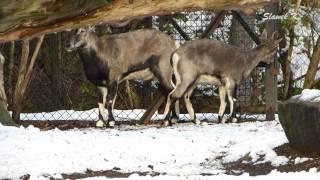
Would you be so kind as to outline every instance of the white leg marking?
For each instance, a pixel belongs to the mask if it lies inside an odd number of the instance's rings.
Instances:
[[[237,123],[238,119],[237,121],[237,118],[233,117],[235,118],[232,118],[232,123]]]
[[[96,123],[96,127],[101,128],[105,126],[105,122],[102,120],[98,120]]]
[[[164,117],[167,116],[168,112],[169,114],[171,104],[170,93],[167,98],[167,100],[165,108],[164,113],[163,112]]]
[[[233,81],[228,78],[226,81],[227,94],[230,105],[230,114],[229,116],[230,118],[233,112],[234,101],[233,100],[233,93],[235,84],[234,81]]]
[[[173,72],[176,79],[176,86],[180,84],[181,84],[181,77],[178,71],[179,57],[180,56],[176,53],[174,53],[172,57],[173,68]]]
[[[109,127],[114,127],[115,125],[115,121],[109,121],[108,123]]]
[[[105,104],[103,103],[98,103],[99,110],[102,116],[102,117],[104,121],[106,117],[105,112]]]
[[[163,126],[166,126],[164,127],[169,126],[169,121],[167,120],[165,120]]]
[[[195,124],[199,125],[200,123],[201,122],[197,119],[195,119],[195,114],[194,109],[190,100],[190,96],[191,96],[193,91],[195,87],[194,85],[193,87],[192,87],[186,92],[184,96],[184,100],[186,105],[186,108],[188,112],[190,117]]]
[[[229,116],[230,118],[233,112],[233,109],[234,103],[232,99],[232,98],[231,94],[230,96],[228,92],[228,97],[230,105],[230,114]]]
[[[222,117],[225,111],[226,105],[226,99],[225,101],[226,95],[226,88],[224,86],[220,86],[219,89],[220,105],[218,114],[221,118]]]
[[[173,92],[174,94],[174,92],[179,84],[181,84],[181,78],[178,72],[178,66],[179,58],[178,54],[174,53],[172,57],[173,67],[173,72],[176,79],[176,86],[174,86],[174,88],[169,94],[167,98],[167,101],[166,106],[164,112],[164,116],[165,118],[168,114],[170,110],[171,102],[172,104],[170,97]],[[165,126],[169,125],[169,122],[165,121],[164,124]]]
[[[107,88],[103,87],[98,87],[98,89],[102,95],[102,103],[99,102],[98,104],[98,108],[100,113],[102,117],[102,119],[100,119],[96,122],[96,126],[99,127],[103,127],[105,125],[104,121],[105,123],[106,116],[105,112],[105,108],[107,93]]]

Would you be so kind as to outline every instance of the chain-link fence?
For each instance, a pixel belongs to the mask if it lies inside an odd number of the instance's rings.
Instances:
[[[81,62],[76,52],[66,52],[64,48],[68,46],[70,37],[76,32],[72,31],[54,34],[46,36],[33,72],[32,79],[27,91],[25,99],[24,109],[21,115],[21,120],[98,120],[98,114],[97,104],[98,100],[96,88],[89,82],[86,79]],[[138,120],[154,100],[158,93],[158,87],[157,82],[145,82],[137,80],[135,81],[126,81],[120,85],[114,113],[116,120]],[[177,41],[181,43],[185,42],[186,37],[190,39],[196,39],[203,33],[215,15],[214,13],[205,11],[200,11],[189,13],[183,13],[170,17],[155,17],[151,18],[152,28],[159,29],[169,34]],[[243,119],[257,119],[261,120],[265,119],[264,113],[265,101],[265,89],[264,84],[265,68],[259,66],[253,72],[251,77],[246,80],[238,87],[237,94],[238,114]],[[196,112],[199,119],[216,120],[220,101],[218,95],[218,89],[210,85],[198,85],[191,99]],[[219,26],[209,37],[224,42],[241,46],[244,48],[252,48],[256,46],[255,44],[240,25],[236,23],[231,14],[227,14]],[[250,26],[258,35],[261,30],[260,24],[258,24],[255,17],[244,17]],[[181,104],[181,119],[189,119],[183,104]],[[162,105],[152,119],[162,119],[161,112],[164,110]],[[124,32],[132,29],[128,27],[124,29],[118,28],[113,28],[111,32]],[[135,29],[147,27],[143,21],[135,24]],[[99,26],[98,31],[106,31],[106,26]],[[16,67],[19,61],[17,57],[13,67]],[[181,30],[176,29],[177,24]],[[12,107],[10,100],[9,108]],[[12,82],[5,82],[9,84]]]
[[[290,66],[289,66],[291,74],[290,82],[288,82],[289,90],[289,97],[293,95],[301,93],[303,89],[306,75],[311,61],[315,51],[316,45],[319,40],[320,31],[319,30],[319,23],[316,23],[320,17],[320,13],[307,8],[301,8],[295,16],[296,19],[294,29],[293,31],[287,30],[286,34],[287,36],[287,43],[280,53],[284,56],[280,56],[280,61],[285,61],[287,57],[290,62]],[[279,74],[278,79],[279,94],[280,98],[283,96],[285,83],[285,74],[282,72],[286,71],[282,69]],[[315,84],[311,87],[320,89],[319,80],[319,72],[320,68],[318,67],[315,78]],[[285,66],[285,62],[282,62],[283,66]]]

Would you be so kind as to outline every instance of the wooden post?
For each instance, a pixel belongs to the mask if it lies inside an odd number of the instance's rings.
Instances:
[[[259,38],[257,34],[253,31],[252,30],[250,27],[245,21],[240,14],[236,11],[232,11],[232,15],[237,19],[240,24],[241,24],[248,34],[256,44],[260,44],[261,43]]]
[[[173,18],[171,17],[169,20],[170,22],[173,26],[179,33],[184,39],[185,40],[187,41],[191,39],[190,38],[183,30]]]
[[[277,76],[278,68],[279,66],[277,61],[276,60],[276,55],[272,58],[274,58],[274,63],[272,63],[266,66],[265,88],[266,90],[266,120],[275,120],[275,114],[277,111]],[[274,20],[270,20],[266,22],[266,26],[269,37],[271,34],[279,29],[279,24]],[[274,3],[267,8],[267,12],[269,12],[275,15],[279,14],[278,13],[278,8],[279,8],[277,3]]]
[[[18,123],[20,122],[20,114],[22,110],[24,97],[27,87],[29,84],[31,77],[34,64],[39,51],[44,38],[43,34],[39,39],[37,43],[36,47],[30,60],[30,62],[28,62],[29,56],[29,39],[25,40],[23,40],[22,48],[21,57],[18,74],[18,77],[14,92],[13,103],[13,114],[12,116],[14,120]]]
[[[200,38],[208,38],[211,33],[214,32],[214,31],[219,25],[221,21],[223,21],[224,18],[227,12],[228,11],[223,10],[219,12],[217,12],[215,17],[213,17],[210,23],[201,35]]]
[[[154,114],[165,101],[166,99],[166,97],[161,94],[159,94],[158,97],[155,98],[154,102],[144,114],[139,121],[145,125],[149,124],[151,119]]]

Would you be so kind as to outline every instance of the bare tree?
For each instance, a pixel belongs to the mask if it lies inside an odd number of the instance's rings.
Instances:
[[[12,125],[10,126],[16,125],[14,121],[12,119],[7,109],[7,98],[4,87],[4,64],[5,60],[4,56],[3,56],[0,51],[0,123],[4,125]]]
[[[312,57],[311,57],[307,72],[306,74],[303,88],[305,89],[312,88],[314,86],[315,82],[315,78],[318,68],[318,67],[320,60],[320,37],[318,37],[316,44],[313,49]]]

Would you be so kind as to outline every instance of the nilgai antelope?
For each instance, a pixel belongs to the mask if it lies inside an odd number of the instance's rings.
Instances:
[[[126,33],[98,37],[95,33],[87,29],[79,29],[76,35],[71,40],[69,51],[77,49],[81,60],[83,64],[84,70],[88,80],[98,87],[99,93],[99,101],[98,105],[99,109],[99,121],[97,121],[96,126],[101,127],[105,125],[113,127],[115,123],[115,120],[112,112],[117,95],[118,85],[125,80],[139,79],[148,80],[155,78],[158,80],[163,90],[164,95],[167,96],[174,87],[172,80],[173,71],[170,64],[170,60],[172,53],[176,48],[175,41],[169,36],[159,31],[153,30],[138,30]],[[108,116],[108,121],[105,120],[106,116],[104,110],[106,104],[107,104]],[[173,114],[177,117],[176,113]]]
[[[168,110],[176,100],[184,95],[187,110],[193,120],[197,122],[193,108],[189,98],[196,84],[203,82],[209,83],[219,87],[220,105],[218,116],[221,123],[226,107],[226,103],[225,99],[227,94],[230,105],[230,118],[234,118],[234,113],[233,108],[234,104],[233,97],[233,92],[236,85],[249,76],[252,70],[257,66],[259,62],[271,63],[274,59],[272,57],[276,51],[279,43],[282,39],[276,39],[275,33],[273,34],[271,39],[268,39],[266,30],[264,30],[260,38],[262,43],[255,48],[248,50],[244,50],[241,48],[223,43],[218,41],[205,39],[189,41],[184,44],[173,53],[171,61],[176,81],[176,87],[172,90],[168,96],[165,111],[165,120],[166,124],[170,124]]]

